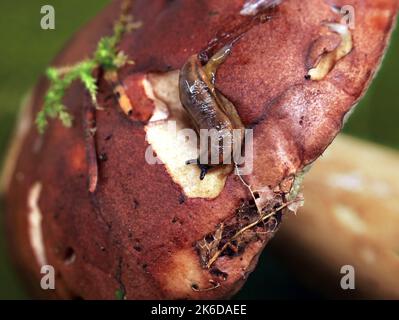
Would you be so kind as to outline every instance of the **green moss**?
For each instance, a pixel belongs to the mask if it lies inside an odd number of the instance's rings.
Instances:
[[[124,290],[118,289],[115,292],[115,299],[118,300],[124,300],[125,296],[125,295],[123,291]]]
[[[114,26],[114,31],[112,35],[101,38],[94,53],[92,58],[79,62],[72,66],[56,68],[51,67],[47,69],[46,75],[50,82],[49,88],[46,94],[43,107],[36,117],[36,124],[39,132],[44,133],[48,125],[48,118],[57,118],[67,127],[71,126],[73,120],[62,100],[67,90],[75,80],[80,80],[90,94],[93,104],[97,106],[97,80],[93,74],[95,69],[100,68],[106,71],[114,71],[128,63],[128,58],[123,52],[118,50],[118,45],[124,33],[132,30],[141,26],[140,22],[133,22],[132,17],[122,13],[121,16]]]

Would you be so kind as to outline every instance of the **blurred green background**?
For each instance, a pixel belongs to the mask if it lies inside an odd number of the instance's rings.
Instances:
[[[12,0],[1,0],[0,5],[0,11],[2,15],[0,21],[0,39],[1,43],[0,58],[0,157],[2,161],[11,135],[20,102],[25,93],[29,90],[52,59],[74,32],[105,6],[110,0],[49,0],[45,1],[33,0],[26,0],[17,2]],[[361,102],[347,124],[344,131],[353,135],[399,149],[399,127],[397,123],[399,116],[398,78],[399,66],[399,32],[395,31],[393,38],[382,68],[373,83],[366,96]],[[238,294],[237,298],[306,298],[323,297],[320,293],[305,287],[285,267],[282,263],[267,250],[262,256],[256,271],[249,279],[243,290]],[[16,276],[6,254],[6,247],[2,219],[0,220],[0,299],[15,299],[28,298]],[[47,4],[53,5],[56,13],[56,30],[41,30],[40,25],[40,7]],[[0,207],[0,217],[3,217]]]

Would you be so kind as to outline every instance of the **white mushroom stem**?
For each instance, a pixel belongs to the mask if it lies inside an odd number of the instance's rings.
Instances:
[[[344,294],[348,297],[360,296],[367,298],[399,298],[399,163],[399,152],[352,138],[339,136],[321,159],[316,161],[311,171],[305,177],[303,189],[306,201],[304,208],[300,209],[297,216],[290,215],[282,226],[275,239],[278,248],[276,252],[282,254],[296,265],[294,271],[313,283],[326,289],[333,288],[334,294]],[[356,290],[352,292],[341,290],[340,279],[344,276],[339,272],[343,265],[352,265],[355,271]]]
[[[42,188],[42,184],[40,182],[36,182],[31,188],[28,195],[28,206],[29,210],[28,215],[28,223],[30,243],[36,258],[37,262],[40,267],[47,264],[42,229],[42,214],[39,207],[39,201]]]

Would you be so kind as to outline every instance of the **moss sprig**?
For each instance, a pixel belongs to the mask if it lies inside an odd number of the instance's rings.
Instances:
[[[124,34],[140,27],[142,23],[134,21],[132,16],[123,12],[114,26],[112,35],[101,38],[91,58],[79,62],[71,66],[57,68],[49,67],[46,71],[46,75],[50,82],[49,87],[44,99],[44,104],[42,110],[38,113],[35,121],[39,132],[43,134],[47,128],[49,118],[53,119],[58,118],[65,127],[71,127],[73,120],[72,115],[67,111],[67,107],[63,103],[63,98],[67,90],[75,80],[80,80],[90,95],[93,104],[97,107],[97,80],[93,74],[95,69],[102,68],[105,72],[114,71],[129,63],[132,63],[124,52],[118,49],[118,45]]]

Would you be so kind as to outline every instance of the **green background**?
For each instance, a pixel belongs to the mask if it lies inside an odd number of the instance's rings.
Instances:
[[[71,36],[77,30],[110,1],[104,0],[49,0],[45,1],[33,0],[16,1],[2,0],[0,4],[1,19],[0,26],[0,159],[4,158],[6,149],[12,130],[21,99],[42,73],[51,60]],[[399,149],[399,127],[397,123],[399,116],[399,105],[397,76],[399,71],[399,33],[395,32],[390,48],[384,62],[383,66],[368,92],[347,124],[344,131],[357,136]],[[298,280],[286,270],[284,264],[266,250],[262,257],[256,271],[249,279],[243,290],[239,294],[236,298],[301,298],[322,297],[319,293],[302,285],[299,278]],[[0,299],[18,299],[27,297],[7,258],[3,227],[1,222],[0,237]],[[40,25],[40,7],[47,4],[54,5],[56,16],[56,30],[41,30]]]

